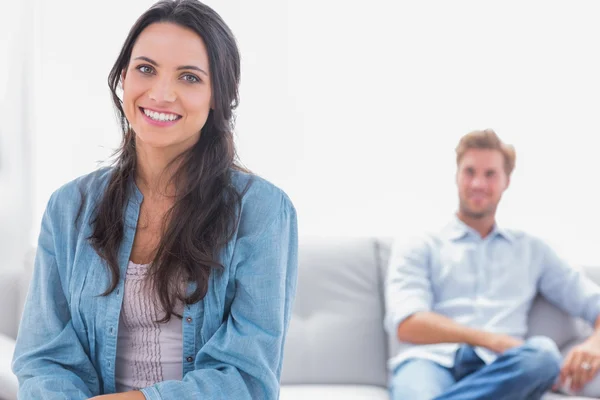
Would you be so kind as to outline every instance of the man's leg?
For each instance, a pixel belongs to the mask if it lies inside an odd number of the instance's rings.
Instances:
[[[436,396],[444,392],[455,383],[451,372],[447,368],[443,367],[432,361],[423,359],[410,359],[399,365],[394,372],[391,382],[390,393],[391,391],[391,400],[431,400]]]
[[[492,363],[467,376],[441,395],[434,399],[439,400],[464,400],[487,399],[528,400],[539,399],[545,392],[551,388],[558,376],[562,360],[561,355],[556,345],[552,340],[545,337],[537,336],[527,340],[524,345],[509,350],[500,356]]]

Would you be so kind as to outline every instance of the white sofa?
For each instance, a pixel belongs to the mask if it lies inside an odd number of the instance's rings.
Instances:
[[[388,337],[383,328],[384,303],[383,296],[383,284],[390,247],[390,240],[375,238],[301,238],[299,255],[300,259],[298,291],[286,344],[282,377],[281,400],[388,400],[386,360],[395,350],[395,338]],[[17,382],[10,370],[14,341],[28,284],[33,256],[29,255],[24,267],[17,270],[0,270],[0,400],[16,400]],[[543,334],[552,337],[564,353],[590,333],[589,326],[566,315],[540,298],[535,303],[530,316],[530,335]],[[600,379],[595,379],[581,395],[600,397]],[[591,397],[577,397],[548,393],[543,400],[566,399],[573,400]],[[600,267],[584,269],[593,280],[600,283]]]
[[[383,287],[391,241],[383,238],[301,238],[299,255],[300,259],[298,290],[290,330],[287,338],[282,376],[281,400],[389,400],[387,385],[388,376],[386,362],[389,356],[395,353],[396,339],[387,335],[383,328],[384,303]],[[529,335],[543,334],[552,337],[564,353],[590,333],[591,329],[584,323],[571,318],[539,297],[531,310],[529,325]],[[600,375],[580,394],[600,398]],[[573,400],[586,398],[549,393],[544,396],[543,400],[566,399]],[[585,268],[586,273],[595,281],[600,283],[600,268]]]

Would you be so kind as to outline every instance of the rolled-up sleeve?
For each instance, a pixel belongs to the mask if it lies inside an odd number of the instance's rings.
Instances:
[[[430,251],[426,239],[418,238],[409,242],[396,240],[393,245],[388,267],[385,285],[385,303],[386,307],[385,320],[385,328],[389,335],[397,336],[398,325],[414,313],[424,311],[430,311],[432,307],[433,296],[430,278]]]
[[[587,277],[580,271],[570,266],[562,259],[546,244],[540,242],[541,256],[541,272],[538,284],[539,291],[549,302],[573,316],[581,318],[594,325],[600,313],[600,287]]]
[[[285,196],[280,204],[269,204],[269,215],[261,222],[246,224],[243,234],[236,239],[234,260],[235,270],[235,293],[228,316],[221,326],[200,350],[195,361],[196,369],[186,374],[182,381],[163,381],[141,391],[148,400],[171,400],[198,399],[209,400],[232,399],[240,400],[263,399],[277,399],[279,395],[279,382],[282,365],[284,344],[297,284],[297,224],[295,211],[290,201]]]

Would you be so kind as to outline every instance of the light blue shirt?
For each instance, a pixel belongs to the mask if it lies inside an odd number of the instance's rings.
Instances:
[[[485,238],[454,216],[452,221],[437,234],[428,234],[406,246],[399,242],[394,245],[387,274],[385,291],[386,305],[385,327],[389,334],[396,337],[399,324],[412,314],[423,311],[431,311],[450,318],[461,325],[496,333],[500,333],[522,339],[526,336],[528,314],[534,298],[539,291],[547,300],[574,316],[581,317],[593,325],[600,314],[600,290],[597,285],[560,259],[551,248],[539,239],[521,232],[496,227]],[[398,354],[390,359],[388,367],[393,370],[402,362],[411,358],[422,358],[431,360],[447,367],[453,367],[454,355],[460,344],[447,343],[426,345],[416,345],[401,342]],[[496,359],[496,354],[484,348],[475,348],[476,352],[487,364]]]
[[[203,301],[185,307],[182,323],[183,348],[182,361],[183,381],[162,381],[141,390],[148,400],[278,399],[285,338],[297,283],[297,225],[295,209],[286,195],[280,189],[255,176],[250,187],[243,197],[239,224],[232,239],[218,257],[225,269],[211,272],[208,292]],[[63,186],[51,196],[43,217],[33,275],[18,335],[12,369],[19,379],[19,399],[80,400],[115,391],[115,361],[125,273],[130,255],[143,196],[133,183],[125,214],[125,230],[119,257],[121,278],[116,289],[106,297],[98,296],[109,286],[109,272],[86,238],[90,236],[94,202],[102,195],[112,170],[102,169]],[[233,184],[241,191],[251,176],[233,171]],[[79,184],[86,194],[80,219],[76,219],[80,204]]]

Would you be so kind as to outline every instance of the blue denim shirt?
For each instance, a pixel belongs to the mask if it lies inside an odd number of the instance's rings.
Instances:
[[[399,241],[394,246],[390,260],[386,285],[386,328],[390,335],[397,336],[398,325],[415,312],[431,311],[450,318],[461,325],[523,339],[527,334],[528,314],[535,296],[540,293],[552,303],[573,316],[582,318],[591,324],[595,323],[600,314],[600,288],[578,270],[567,265],[549,246],[539,239],[523,232],[495,227],[491,233],[484,238],[456,217],[441,232],[426,235],[408,246]],[[404,361],[411,358],[424,358],[452,368],[458,344],[452,343],[417,345],[401,342],[398,354],[389,360],[389,369],[393,370]],[[487,363],[494,361],[497,355],[485,348],[475,348],[476,353]]]
[[[290,319],[297,279],[297,223],[295,210],[289,199],[281,190],[264,180],[241,172],[233,172],[233,183],[241,191],[251,178],[252,183],[243,197],[239,224],[233,238],[220,254],[220,262],[226,267],[220,272],[215,270],[211,273],[208,292],[203,301],[185,307],[182,323],[183,327],[182,381],[164,381],[141,390],[148,400],[221,399],[277,399],[279,395],[279,380],[282,366],[284,342]],[[125,214],[125,232],[119,255],[121,278],[116,289],[109,296],[99,296],[109,285],[109,272],[86,238],[91,234],[91,220],[95,202],[103,193],[112,170],[102,169],[67,184],[52,194],[43,217],[34,270],[17,339],[12,369],[19,379],[19,399],[84,399],[115,391],[115,364],[119,318],[123,297],[124,279],[137,225],[142,195],[133,183]],[[79,186],[86,194],[80,218],[76,218],[81,202]]]

